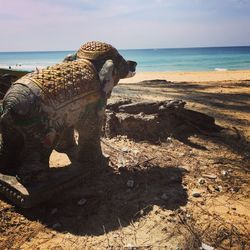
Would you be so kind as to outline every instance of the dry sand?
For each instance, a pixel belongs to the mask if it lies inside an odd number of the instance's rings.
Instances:
[[[115,89],[111,99],[131,98],[135,100],[160,100],[177,98],[185,100],[189,108],[214,116],[217,123],[234,131],[231,135],[215,137],[207,135],[194,135],[189,138],[191,143],[187,144],[172,138],[166,142],[151,144],[147,142],[136,142],[123,137],[102,140],[104,152],[110,155],[110,163],[108,169],[87,169],[83,184],[68,191],[48,202],[32,209],[16,209],[6,202],[0,201],[0,249],[125,249],[174,249],[198,249],[202,243],[221,249],[250,249],[249,231],[250,227],[249,167],[250,163],[249,129],[250,125],[250,70],[242,71],[179,73],[139,73],[133,78],[123,80]],[[51,166],[57,167],[70,163],[66,155],[53,152],[50,161]],[[78,201],[86,198],[86,204],[79,206]],[[134,181],[133,188],[129,188],[126,183]],[[117,168],[122,165],[122,172]]]
[[[218,81],[239,80],[250,80],[250,70],[236,70],[234,71],[216,71],[194,72],[140,72],[136,74],[133,78],[121,80],[120,83],[126,82],[133,83],[139,82],[145,80],[164,79],[168,81],[174,81],[181,82],[179,81],[192,82],[206,82],[210,81],[214,82]]]

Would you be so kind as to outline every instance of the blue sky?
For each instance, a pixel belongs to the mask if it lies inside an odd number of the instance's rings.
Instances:
[[[101,40],[112,44],[119,49],[125,48],[143,48],[188,47],[211,46],[250,45],[250,0],[134,0],[30,0],[0,0],[0,28],[1,32],[0,51],[58,50],[75,50],[84,42],[92,40]]]

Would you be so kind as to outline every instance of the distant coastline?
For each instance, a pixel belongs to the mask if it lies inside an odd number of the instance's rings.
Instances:
[[[122,48],[118,49],[119,51],[140,50],[163,50],[168,49],[166,50],[179,49],[203,49],[210,48],[208,49],[230,48],[246,48],[250,47],[250,45],[243,45],[239,46],[203,46],[185,47],[169,47],[163,48],[165,47],[147,48]],[[72,49],[67,49],[65,50],[38,50],[12,51],[0,51],[0,53],[31,53],[52,52],[60,53],[61,52],[68,52],[70,53],[76,51]]]
[[[189,72],[198,71],[225,71],[250,69],[250,46],[235,46],[233,47],[216,47],[170,48],[142,49],[123,49],[119,50],[124,57],[138,62],[138,72],[180,72],[185,71]],[[74,51],[30,51],[28,52],[0,52],[0,68],[6,68],[25,70],[33,70],[36,68],[42,68],[61,62],[63,58]]]

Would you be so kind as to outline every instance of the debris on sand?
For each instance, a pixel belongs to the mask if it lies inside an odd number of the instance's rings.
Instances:
[[[169,200],[169,195],[168,195],[165,193],[164,192],[161,196],[161,199],[164,200]]]
[[[132,188],[134,187],[134,180],[128,180],[127,183],[127,187]]]
[[[200,249],[203,250],[215,250],[215,248],[208,245],[204,243],[203,242]]]
[[[85,198],[83,198],[81,199],[76,203],[80,206],[82,206],[86,204],[87,200]]]
[[[50,213],[52,215],[56,214],[58,212],[58,208],[53,208]]]
[[[214,180],[218,178],[217,177],[216,175],[208,174],[203,174],[202,177]]]
[[[57,223],[53,224],[52,228],[55,229],[57,229],[61,227],[62,225],[60,223]]]
[[[206,182],[204,178],[200,178],[198,181],[198,184],[204,184]]]
[[[193,191],[192,194],[193,197],[198,198],[202,196],[200,192],[196,191]]]

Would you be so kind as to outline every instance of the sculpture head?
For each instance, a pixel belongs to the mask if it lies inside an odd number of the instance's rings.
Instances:
[[[103,91],[109,96],[114,86],[118,84],[119,80],[125,78],[134,76],[136,68],[137,63],[133,61],[126,61],[112,45],[102,42],[96,41],[92,41],[86,43],[82,45],[75,55],[71,55],[65,58],[66,61],[78,60],[82,59],[86,59],[92,62],[98,72]]]

